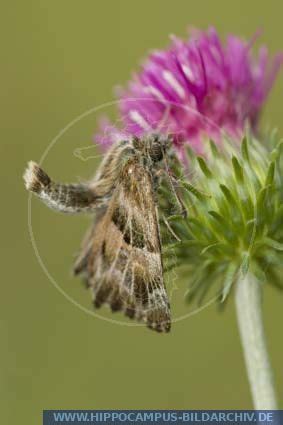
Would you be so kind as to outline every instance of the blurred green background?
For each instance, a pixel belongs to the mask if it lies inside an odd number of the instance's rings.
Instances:
[[[219,314],[213,306],[174,325],[170,335],[158,335],[142,327],[131,327],[110,323],[87,314],[74,306],[54,288],[41,268],[34,252],[28,231],[28,197],[22,182],[22,175],[26,162],[31,159],[38,160],[55,136],[71,121],[84,112],[113,99],[113,86],[124,83],[150,49],[166,47],[169,33],[185,36],[188,25],[204,28],[213,24],[223,37],[230,31],[248,38],[259,28],[264,28],[263,40],[273,52],[283,49],[282,2],[237,1],[231,2],[217,0],[200,2],[190,1],[138,0],[30,1],[19,1],[2,3],[2,64],[1,68],[2,98],[1,178],[2,184],[2,247],[4,258],[1,290],[2,375],[3,404],[1,415],[5,424],[40,424],[42,409],[72,408],[109,409],[240,409],[252,407],[237,329],[232,298],[225,313]],[[43,262],[63,290],[87,309],[91,306],[90,296],[78,279],[73,279],[70,272],[73,259],[89,221],[88,217],[68,217],[53,213],[34,199],[32,203],[32,222],[34,234]],[[46,168],[54,178],[68,181],[89,177],[94,173],[97,160],[81,161],[73,155],[74,148],[90,146],[99,114],[93,113],[69,129],[52,148],[44,162]],[[266,328],[281,404],[283,409],[282,336],[282,294],[266,287],[264,305]],[[264,125],[277,125],[282,132],[282,97],[283,81],[280,75],[264,113]],[[177,281],[172,315],[176,317],[188,311],[182,300],[187,281]],[[100,313],[107,318],[114,317],[104,308]],[[124,320],[121,314],[114,319]]]

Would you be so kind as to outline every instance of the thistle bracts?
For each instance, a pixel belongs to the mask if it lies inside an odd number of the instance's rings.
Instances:
[[[246,136],[240,145],[226,142],[219,150],[212,140],[207,143],[205,156],[198,157],[190,148],[186,148],[188,160],[188,174],[185,170],[179,180],[188,214],[184,219],[178,214],[172,214],[169,201],[163,202],[163,208],[171,211],[167,221],[172,229],[168,237],[168,226],[162,228],[166,245],[165,254],[168,258],[169,264],[168,268],[178,265],[186,268],[189,286],[186,297],[189,302],[194,301],[201,304],[208,294],[215,294],[221,305],[227,298],[235,281],[249,271],[262,283],[269,283],[283,289],[282,269],[283,261],[283,206],[282,173],[283,169],[282,144],[269,141],[268,146],[275,146],[273,150],[269,150],[251,136]],[[176,260],[170,265],[173,249]],[[180,166],[174,166],[175,172]],[[214,292],[210,292],[211,286]]]

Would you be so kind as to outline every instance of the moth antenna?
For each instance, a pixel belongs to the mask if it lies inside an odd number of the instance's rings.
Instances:
[[[171,106],[170,105],[166,105],[165,108],[165,110],[161,119],[159,122],[159,124],[156,129],[157,134],[158,133],[161,133],[162,128],[165,127],[165,124],[169,116]]]
[[[178,180],[173,176],[168,164],[165,152],[164,154],[164,162],[166,169],[166,174],[168,178],[172,191],[175,197],[180,210],[181,214],[184,218],[187,217],[187,210],[179,191]]]

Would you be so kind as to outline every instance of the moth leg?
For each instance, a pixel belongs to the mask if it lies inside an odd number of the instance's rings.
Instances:
[[[164,215],[162,216],[164,217],[162,217],[165,224],[167,228],[174,238],[179,242],[183,241],[176,235],[176,234],[170,225],[168,221]]]
[[[177,178],[172,173],[171,175],[171,182],[173,186],[174,189],[174,193],[178,202],[180,209],[181,214],[185,219],[187,216],[187,209],[185,205],[183,200],[181,191]]]
[[[180,210],[180,213],[184,218],[187,217],[187,210],[182,198],[181,188],[180,187],[177,178],[172,172],[171,170],[159,169],[155,175],[157,179],[163,175],[168,181],[171,187],[172,191],[175,196],[178,206]]]
[[[28,165],[23,177],[25,182],[26,189],[32,192],[44,202],[50,208],[61,212],[68,213],[93,212],[98,206],[102,206],[105,198],[96,194],[94,189],[90,189],[89,184],[62,184],[53,182],[47,174],[42,169],[39,165],[31,161]]]

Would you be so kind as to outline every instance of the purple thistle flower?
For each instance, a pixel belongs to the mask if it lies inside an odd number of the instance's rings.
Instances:
[[[226,46],[221,42],[215,29],[211,28],[206,32],[193,30],[192,36],[187,42],[172,36],[171,46],[166,50],[153,52],[143,66],[141,71],[133,77],[127,88],[118,92],[121,130],[106,121],[102,124],[103,135],[96,136],[95,140],[106,147],[114,142],[117,138],[142,135],[155,131],[166,134],[171,133],[177,146],[187,142],[198,152],[202,151],[202,137],[210,137],[217,141],[221,139],[222,133],[234,138],[240,138],[247,124],[256,131],[259,115],[283,60],[282,54],[278,54],[270,61],[266,47],[260,47],[257,60],[251,56],[251,48],[254,40],[248,43],[234,36],[227,36]]]

